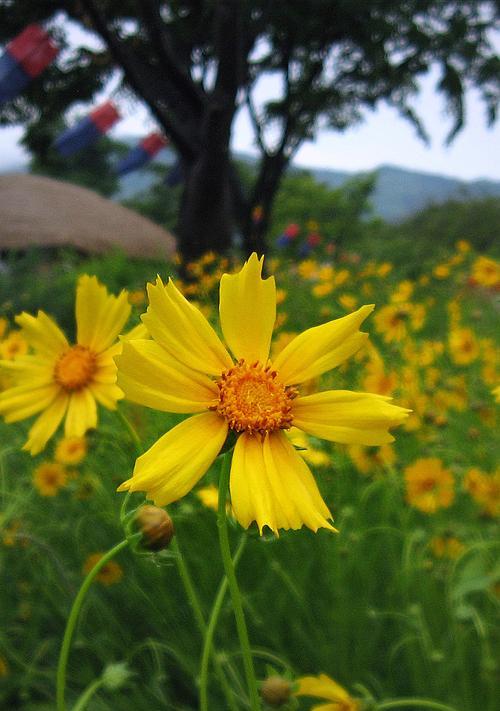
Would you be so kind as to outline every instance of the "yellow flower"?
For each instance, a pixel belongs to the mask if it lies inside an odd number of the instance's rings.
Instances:
[[[87,442],[85,437],[66,437],[59,441],[55,451],[55,460],[63,464],[77,465],[84,459],[87,453]]]
[[[65,469],[60,463],[54,462],[44,462],[35,469],[33,476],[33,483],[35,487],[42,496],[52,497],[58,494],[59,489],[65,486],[67,481],[67,473]]]
[[[393,264],[386,262],[384,262],[378,266],[377,272],[377,276],[381,278],[385,277],[391,272],[393,268]]]
[[[313,286],[312,290],[312,294],[317,298],[321,298],[328,295],[332,292],[334,287],[331,282],[323,282]]]
[[[106,586],[109,586],[119,582],[123,576],[123,569],[118,563],[112,560],[109,560],[96,575],[96,580]],[[83,571],[86,575],[89,573],[104,555],[101,551],[96,553],[89,555],[84,564]]]
[[[142,318],[153,340],[135,340],[124,344],[118,363],[118,383],[130,400],[162,411],[195,414],[170,430],[137,460],[132,478],[120,486],[119,491],[145,491],[156,505],[163,506],[189,493],[220,453],[230,429],[237,436],[230,472],[231,502],[236,519],[246,528],[255,520],[261,530],[267,525],[272,531],[307,526],[315,531],[320,527],[333,528],[327,519],[331,517],[308,466],[293,447],[284,431],[295,425],[310,435],[337,442],[380,445],[394,440],[388,429],[401,423],[408,413],[379,395],[338,390],[303,395],[298,386],[334,368],[356,352],[366,342],[367,335],[357,330],[374,306],[364,306],[352,314],[305,331],[284,347],[271,364],[268,359],[276,311],[274,278],[261,278],[262,262],[254,253],[237,274],[222,276],[220,287],[220,319],[222,332],[234,359],[201,313],[186,300],[172,282],[148,284],[149,308]]]
[[[486,514],[492,517],[500,516],[500,469],[494,475],[489,475],[476,468],[471,468],[466,474],[464,481],[464,487],[476,502],[480,504]]]
[[[472,277],[475,282],[483,286],[490,287],[495,287],[500,285],[500,263],[494,259],[484,256],[479,256],[472,266]]]
[[[351,311],[356,308],[357,304],[357,298],[354,296],[346,293],[339,296],[338,299],[339,304],[347,311]]]
[[[449,507],[454,501],[454,479],[452,473],[448,470],[443,468],[442,463],[438,458],[427,458],[418,460],[405,469],[406,491],[406,500],[411,505],[425,513],[431,514],[440,508]]]
[[[298,679],[299,688],[295,693],[296,696],[309,696],[326,700],[332,702],[312,707],[311,711],[360,711],[360,705],[358,701],[352,698],[348,692],[330,677],[321,673],[318,677],[308,676]]]
[[[454,328],[449,335],[449,348],[451,357],[454,362],[459,365],[467,365],[474,361],[479,355],[479,346],[472,330],[467,328]]]
[[[465,549],[465,545],[455,537],[451,536],[438,536],[432,538],[429,544],[433,555],[438,558],[447,558],[453,560],[457,559],[462,554]]]
[[[19,331],[12,331],[7,337],[7,338],[0,343],[0,355],[7,360],[13,360],[17,357],[24,355],[28,352],[28,344]]]
[[[128,297],[129,303],[132,305],[141,306],[145,303],[146,299],[145,293],[143,289],[137,289],[129,292]]]
[[[393,303],[382,308],[375,316],[375,321],[377,329],[384,337],[385,342],[402,341],[407,335],[409,327],[413,330],[419,330],[423,325],[425,318],[425,309],[421,304],[399,303]]]
[[[43,450],[65,416],[65,436],[70,437],[82,437],[87,430],[97,426],[97,402],[109,409],[115,409],[117,400],[124,396],[116,384],[116,368],[113,358],[122,348],[116,340],[131,312],[125,291],[117,297],[111,296],[96,278],[84,275],[77,284],[76,302],[77,344],[70,345],[65,336],[54,321],[41,310],[36,317],[23,313],[15,319],[22,328],[22,335],[35,352],[31,355],[20,356],[13,361],[2,361],[0,365],[12,375],[15,385],[0,393],[0,412],[8,423],[39,415],[29,432],[28,439],[23,448],[34,455]]]
[[[446,264],[439,264],[441,265],[436,265],[433,270],[433,273],[435,277],[439,279],[443,279],[447,278],[450,274],[450,267]]]
[[[388,465],[393,465],[395,461],[395,453],[393,447],[387,444],[375,449],[365,447],[357,445],[353,445],[349,446],[348,451],[350,457],[358,470],[363,474],[368,474],[374,470],[381,469]]]
[[[469,242],[465,240],[461,239],[456,242],[455,246],[458,252],[463,253],[461,254],[466,253],[470,251],[471,250],[471,246]]]
[[[496,402],[500,403],[500,385],[493,389],[492,394],[494,395],[495,399]]]

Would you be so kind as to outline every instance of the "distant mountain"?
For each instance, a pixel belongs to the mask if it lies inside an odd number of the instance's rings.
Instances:
[[[483,197],[500,196],[500,181],[484,180],[464,181],[451,177],[399,168],[394,166],[384,165],[374,171],[377,175],[375,186],[371,201],[375,214],[390,222],[398,222],[432,204],[442,203],[452,199],[464,200]],[[121,178],[121,187],[115,198],[119,200],[128,199],[146,191],[157,179],[149,170],[138,170]],[[292,170],[305,170],[313,175],[315,179],[333,188],[341,187],[348,180],[367,174],[314,168],[305,168],[294,166]],[[175,157],[172,151],[167,149],[161,151],[155,160],[156,163],[171,167],[175,162]],[[26,163],[2,168],[1,172],[27,172]],[[256,162],[255,158],[247,154],[238,154],[237,158],[251,164]],[[138,142],[136,137],[120,137],[120,141],[134,145]]]

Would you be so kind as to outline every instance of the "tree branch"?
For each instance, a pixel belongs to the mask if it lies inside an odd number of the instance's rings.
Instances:
[[[107,45],[117,64],[122,67],[128,83],[137,95],[141,97],[149,106],[152,112],[163,127],[178,150],[185,159],[192,160],[195,153],[193,146],[193,136],[186,132],[185,127],[180,125],[167,106],[169,100],[162,102],[158,96],[158,84],[152,80],[150,67],[142,66],[136,57],[129,52],[124,44],[109,28],[103,15],[93,0],[82,0],[82,5],[85,9],[92,23],[94,30],[100,35]]]

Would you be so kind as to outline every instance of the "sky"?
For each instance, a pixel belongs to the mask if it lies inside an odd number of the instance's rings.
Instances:
[[[319,131],[314,141],[306,141],[295,156],[295,164],[306,167],[316,167],[353,172],[369,170],[388,164],[408,169],[454,177],[465,180],[484,178],[500,180],[500,121],[492,128],[487,128],[484,107],[476,90],[468,90],[466,102],[466,125],[451,146],[445,146],[445,138],[451,127],[451,119],[445,114],[443,100],[433,90],[438,76],[431,74],[423,78],[419,95],[414,104],[431,138],[431,145],[425,145],[416,135],[414,128],[393,109],[382,103],[374,111],[366,112],[362,123],[341,133],[325,129]],[[147,110],[137,104],[128,103],[120,106],[124,118],[109,133],[114,137],[136,135],[140,137],[156,127]],[[20,127],[0,128],[0,172],[27,159],[18,143],[23,131]],[[245,111],[240,111],[233,128],[232,145],[235,150],[256,154],[251,126]],[[276,96],[277,87],[272,79],[265,79],[259,88],[259,100]],[[97,98],[96,104],[114,95],[116,80]],[[82,41],[83,35],[75,27],[72,31],[76,40]],[[89,44],[95,45],[86,32],[85,39]]]

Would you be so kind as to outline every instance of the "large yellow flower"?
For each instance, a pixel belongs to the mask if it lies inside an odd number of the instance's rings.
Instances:
[[[0,361],[1,367],[9,372],[15,384],[0,394],[0,412],[7,422],[19,421],[40,413],[30,430],[24,447],[33,455],[41,452],[65,416],[65,436],[70,437],[82,437],[87,430],[97,426],[97,402],[109,409],[115,409],[117,400],[124,395],[116,385],[116,367],[113,358],[122,348],[116,340],[129,316],[130,310],[126,292],[122,292],[118,297],[111,296],[96,278],[85,275],[78,282],[76,300],[77,343],[71,346],[66,337],[53,320],[40,310],[36,317],[24,312],[16,317],[22,334],[34,352],[17,358],[13,361]]]
[[[222,332],[233,358],[203,315],[181,295],[172,281],[148,285],[149,307],[142,319],[153,339],[126,342],[118,359],[118,383],[130,400],[164,412],[197,413],[169,431],[137,460],[132,478],[122,484],[119,490],[144,491],[160,507],[180,498],[192,489],[220,453],[230,429],[238,435],[233,453],[230,477],[231,502],[236,519],[246,528],[255,520],[261,531],[266,524],[271,530],[299,528],[304,524],[315,531],[320,527],[332,528],[327,519],[331,517],[309,469],[284,432],[293,425],[312,435],[336,442],[380,445],[394,440],[387,429],[402,422],[408,411],[388,403],[389,397],[340,390],[301,395],[299,385],[331,369],[356,352],[368,337],[357,330],[374,306],[365,306],[354,313],[303,332],[286,345],[271,364],[269,357],[271,337],[276,316],[276,292],[274,278],[261,278],[262,263],[254,253],[238,274],[222,276],[220,287],[220,320]]]

